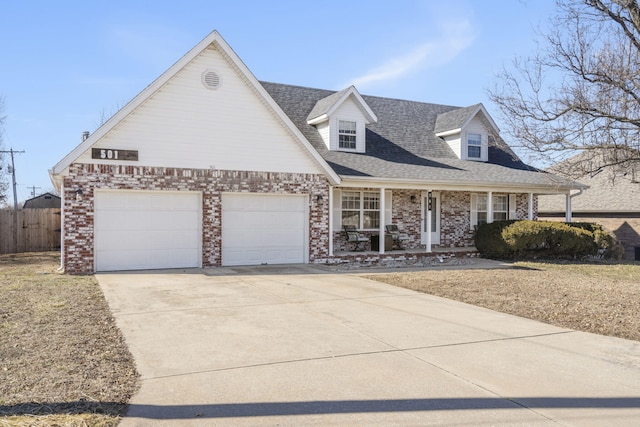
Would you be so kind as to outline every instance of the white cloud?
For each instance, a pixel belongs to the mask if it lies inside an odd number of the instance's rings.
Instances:
[[[382,65],[371,69],[363,75],[352,79],[350,84],[360,87],[365,87],[377,83],[392,81],[407,75],[420,69],[431,68],[443,65],[453,60],[463,51],[472,44],[474,38],[472,29],[469,21],[441,23],[441,36],[433,40],[428,41],[417,46],[410,52],[402,56],[392,58]]]

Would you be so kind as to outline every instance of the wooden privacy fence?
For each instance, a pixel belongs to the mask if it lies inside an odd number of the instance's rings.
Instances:
[[[51,251],[60,249],[60,239],[61,217],[59,208],[50,208],[46,209],[24,209],[16,211],[12,209],[0,209],[0,254],[11,253]],[[14,229],[18,231],[14,235]]]

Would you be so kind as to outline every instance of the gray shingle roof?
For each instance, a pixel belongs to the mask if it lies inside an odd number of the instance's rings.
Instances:
[[[350,89],[348,88],[343,90],[332,94],[328,96],[317,101],[317,102],[312,110],[308,115],[307,120],[311,120],[328,113],[328,112],[343,95],[345,93]]]
[[[329,165],[342,177],[372,177],[390,179],[423,180],[427,182],[454,182],[462,184],[525,185],[556,187],[560,185],[571,185],[568,181],[538,170],[523,163],[501,138],[497,138],[489,148],[489,162],[481,162],[460,160],[444,140],[436,136],[434,130],[440,114],[444,123],[457,123],[466,115],[464,122],[476,105],[466,108],[370,96],[361,96],[377,116],[379,121],[366,126],[366,153],[332,151],[328,150],[316,128],[306,122],[311,112],[325,107],[324,102],[329,104],[339,92],[265,82],[260,82],[266,90]]]
[[[475,104],[475,105],[446,112],[439,114],[435,122],[434,133],[438,133],[461,128],[470,117],[478,108],[481,104]]]

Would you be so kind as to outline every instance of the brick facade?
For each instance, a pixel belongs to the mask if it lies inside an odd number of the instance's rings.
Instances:
[[[251,193],[309,194],[309,262],[325,262],[328,258],[329,207],[328,202],[329,183],[323,175],[307,174],[230,171],[112,165],[72,164],[64,183],[65,194],[64,201],[64,264],[66,272],[78,274],[92,273],[94,269],[94,189],[173,191],[198,191],[202,193],[202,267],[221,266],[222,194],[226,192]],[[470,226],[470,208],[471,192],[441,191],[440,196],[440,248],[473,247],[473,232]],[[422,192],[418,190],[392,190],[392,222],[410,236],[410,240],[403,243],[405,249],[421,248],[421,225]],[[334,252],[348,251],[347,243],[342,230],[334,230]],[[526,218],[528,211],[528,196],[520,193],[517,197],[517,218]],[[83,195],[77,201],[75,191],[82,188]],[[373,235],[378,231],[371,231],[364,234]]]
[[[64,261],[65,271],[77,274],[92,273],[94,269],[94,189],[181,191],[202,191],[202,267],[221,266],[222,192],[253,193],[309,194],[309,262],[328,256],[328,202],[329,183],[323,175],[308,174],[229,171],[110,165],[72,164],[64,183],[65,194],[64,201]],[[77,201],[75,191],[82,189],[83,195]],[[316,198],[322,194],[322,201]]]

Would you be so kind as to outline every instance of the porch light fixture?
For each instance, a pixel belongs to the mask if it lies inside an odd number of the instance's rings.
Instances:
[[[410,198],[411,202],[415,202],[416,201],[416,197],[415,195],[411,195]]]
[[[76,201],[81,201],[82,199],[83,192],[82,189],[78,189],[75,191],[76,197],[75,195]]]
[[[318,204],[322,204],[323,202],[323,195],[320,195],[320,194],[316,196],[316,200]]]

